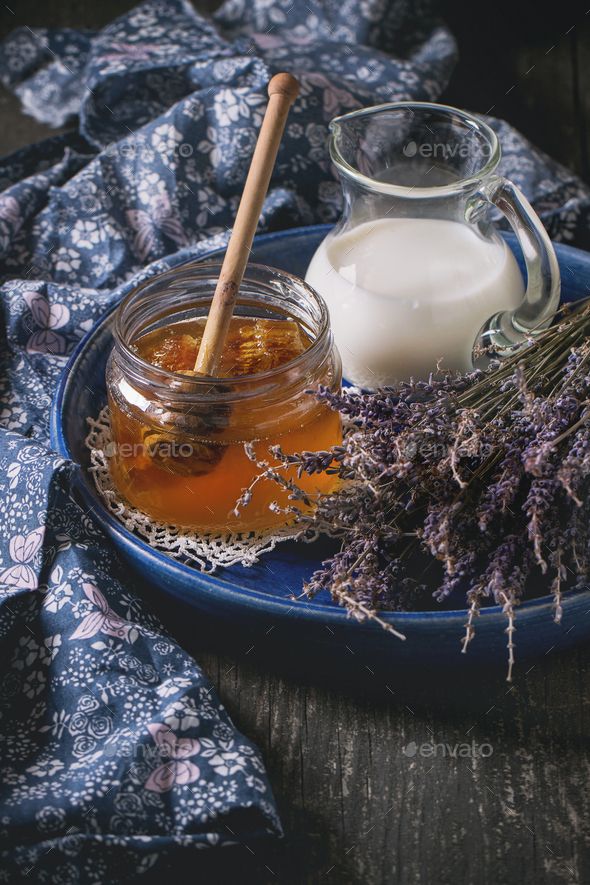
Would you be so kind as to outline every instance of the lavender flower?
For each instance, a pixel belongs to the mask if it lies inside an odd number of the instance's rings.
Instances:
[[[327,472],[342,480],[334,492],[320,497],[313,512],[291,511],[303,527],[341,539],[341,547],[312,577],[304,589],[310,597],[325,590],[356,619],[372,618],[395,633],[378,612],[424,608],[432,597],[442,605],[464,592],[468,614],[461,648],[466,651],[475,634],[475,626],[481,605],[500,604],[505,615],[510,679],[515,659],[516,612],[518,604],[533,592],[552,592],[556,622],[563,618],[562,591],[585,581],[590,573],[590,305],[586,301],[578,311],[563,310],[554,326],[538,335],[525,351],[491,367],[465,375],[437,372],[426,381],[405,383],[372,393],[346,390],[338,394],[321,388],[316,396],[343,416],[346,431],[343,443],[330,451],[285,454],[276,447],[271,453],[275,463],[259,462],[261,480],[275,481],[292,501],[307,500],[297,486],[297,477]]]

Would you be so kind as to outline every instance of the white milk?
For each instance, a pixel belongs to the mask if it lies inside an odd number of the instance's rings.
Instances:
[[[524,296],[524,283],[514,256],[504,242],[486,241],[465,224],[449,220],[398,218],[365,222],[347,233],[326,239],[314,255],[306,276],[307,282],[321,294],[328,304],[335,340],[342,357],[345,377],[356,384],[373,388],[411,377],[426,378],[441,358],[443,367],[464,371],[471,369],[472,349],[477,335],[486,320],[500,310],[517,308]]]

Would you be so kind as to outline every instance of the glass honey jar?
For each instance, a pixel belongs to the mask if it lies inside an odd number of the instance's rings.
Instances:
[[[122,497],[156,521],[189,529],[215,533],[262,531],[282,525],[290,519],[288,493],[271,480],[254,481],[261,471],[251,456],[274,463],[268,447],[279,445],[285,453],[328,449],[341,441],[340,416],[312,394],[321,385],[336,391],[341,384],[341,361],[333,342],[327,309],[321,297],[303,281],[275,268],[249,264],[240,291],[218,377],[198,376],[192,370],[221,265],[195,262],[169,271],[136,287],[117,309],[114,328],[115,343],[108,362],[106,376],[112,431],[109,465],[113,479]],[[311,496],[332,490],[334,479],[324,474],[299,477],[281,468],[281,474],[293,479]],[[244,490],[252,487],[248,505],[235,509]]]

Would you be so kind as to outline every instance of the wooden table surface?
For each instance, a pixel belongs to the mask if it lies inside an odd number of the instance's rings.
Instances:
[[[222,636],[208,625],[171,617],[169,604],[161,606],[162,617],[209,674],[237,725],[261,746],[287,835],[281,845],[244,847],[233,872],[218,877],[228,881],[307,883],[486,883],[523,885],[590,882],[590,649],[560,655],[551,651],[541,660],[518,667],[513,686],[505,684],[501,665],[492,672],[475,672],[468,656],[460,657],[449,672],[370,672],[344,648],[328,668],[308,659],[307,649],[280,653],[280,637]],[[490,17],[484,8],[469,15],[459,0],[442,4],[462,50],[462,60],[445,97],[447,101],[506,118],[549,152],[588,179],[589,163],[587,134],[590,115],[590,17],[580,4],[561,3],[549,17],[530,1],[518,4],[519,14],[509,14],[515,3],[497,2]],[[16,24],[99,26],[134,4],[117,0],[93,3],[77,0],[16,1],[0,13],[3,32]],[[20,114],[17,102],[5,92],[0,93],[0,154],[45,136],[49,130]]]

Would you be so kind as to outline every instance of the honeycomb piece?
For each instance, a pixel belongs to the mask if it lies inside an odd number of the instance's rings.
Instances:
[[[228,377],[255,374],[273,369],[291,360],[309,347],[309,339],[295,320],[280,320],[233,317],[218,371],[219,376]],[[155,366],[183,374],[191,374],[202,338],[204,319],[198,319],[155,330],[139,339],[135,348],[142,357]]]
[[[141,340],[141,346],[140,350],[142,357],[155,366],[171,371],[182,372],[193,369],[200,340],[191,335],[171,330],[163,330],[168,334],[162,335],[160,329]]]
[[[221,363],[221,372],[224,376],[256,374],[276,368],[303,352],[310,343],[305,339],[298,324],[291,320],[274,320],[260,319],[239,320],[231,329]]]

